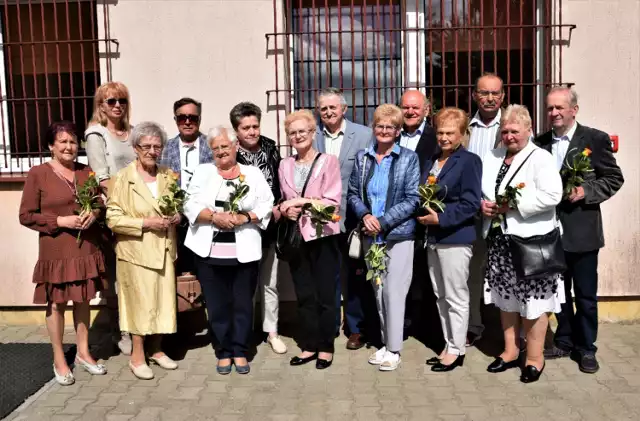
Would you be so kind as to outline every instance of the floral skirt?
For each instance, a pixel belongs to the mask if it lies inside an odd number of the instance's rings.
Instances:
[[[508,236],[501,234],[491,235],[487,238],[488,246],[488,258],[485,275],[485,289],[484,298],[486,304],[494,304],[504,312],[515,312],[527,319],[536,319],[546,312],[560,312],[561,304],[565,302],[564,284],[562,274],[558,274],[534,280],[523,280],[517,278],[513,264],[510,248],[510,240]]]

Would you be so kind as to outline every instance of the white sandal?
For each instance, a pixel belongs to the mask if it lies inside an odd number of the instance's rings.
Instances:
[[[78,356],[76,356],[76,363],[80,365],[82,367],[88,372],[93,375],[103,375],[107,373],[107,370],[105,365],[101,364],[92,364],[85,361]]]
[[[174,370],[178,368],[178,364],[166,355],[164,355],[160,357],[154,357],[150,356],[149,359],[152,362],[166,370]]]
[[[55,375],[55,379],[57,383],[63,386],[67,386],[71,385],[75,383],[75,379],[72,372],[70,371],[65,375],[63,376],[58,374],[54,363],[53,367],[54,375]]]

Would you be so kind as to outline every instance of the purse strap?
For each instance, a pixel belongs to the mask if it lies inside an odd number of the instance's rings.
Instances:
[[[323,153],[318,153],[315,157],[313,162],[312,163],[308,174],[307,175],[301,194],[301,198],[305,196],[306,190],[315,166],[319,159],[322,154]]]
[[[535,151],[535,150],[531,152],[530,153],[520,165],[512,175],[508,182],[507,181],[506,186],[509,186],[512,181],[517,174],[524,165]]]

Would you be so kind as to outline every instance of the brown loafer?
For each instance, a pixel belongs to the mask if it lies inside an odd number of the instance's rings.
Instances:
[[[357,350],[361,348],[365,345],[365,343],[362,339],[362,335],[360,334],[351,334],[345,347],[349,350]]]

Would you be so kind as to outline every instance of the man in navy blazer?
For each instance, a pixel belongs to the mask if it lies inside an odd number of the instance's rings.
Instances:
[[[350,176],[353,168],[357,152],[366,148],[372,143],[373,133],[370,128],[347,120],[345,116],[348,107],[344,95],[339,89],[331,87],[321,91],[318,97],[317,107],[321,122],[317,128],[313,147],[320,152],[337,156],[339,161],[343,190],[339,213],[342,218],[340,222],[342,234],[340,238],[344,267],[348,267],[348,276],[346,314],[346,330],[349,336],[346,349],[355,350],[365,345],[364,338],[364,330],[374,333],[378,329],[370,323],[371,319],[376,322],[375,303],[372,288],[365,288],[366,282],[357,274],[361,271],[356,262],[352,262],[347,253],[347,243],[348,233],[358,225],[358,220],[347,207],[346,199]],[[339,281],[336,300],[340,302],[340,283]],[[337,317],[338,331],[340,326],[340,313]],[[372,312],[369,308],[373,309],[373,315],[369,317]]]
[[[174,119],[178,128],[179,134],[167,142],[161,156],[160,164],[168,167],[178,175],[182,190],[186,190],[195,169],[200,164],[213,162],[212,152],[206,140],[206,136],[200,132],[201,112],[202,107],[201,103],[191,98],[184,97],[173,104]],[[184,272],[194,273],[194,256],[190,249],[183,247],[189,224],[182,224],[177,227],[178,254],[179,258],[176,265],[176,272],[179,276]]]

